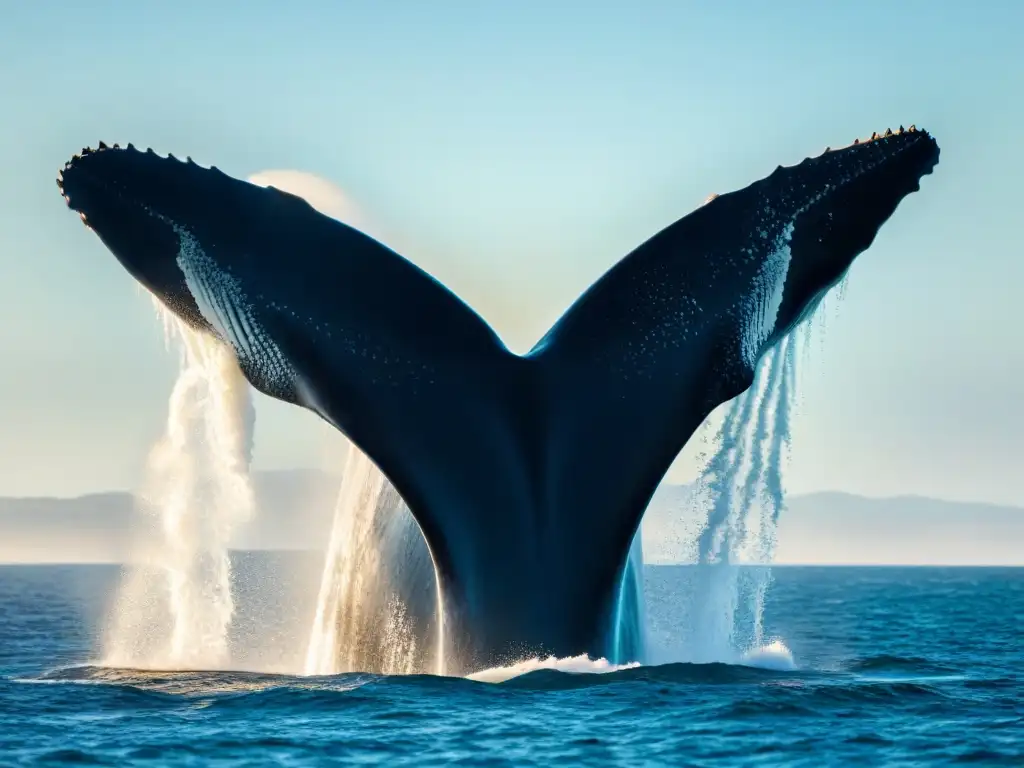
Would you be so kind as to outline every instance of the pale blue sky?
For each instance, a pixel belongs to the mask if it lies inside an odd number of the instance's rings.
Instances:
[[[103,138],[192,156],[241,177],[271,167],[315,172],[342,187],[388,241],[470,301],[516,349],[525,350],[600,272],[648,236],[698,205],[709,193],[738,188],[784,164],[900,123],[928,127],[942,146],[942,162],[919,193],[906,201],[852,271],[848,293],[814,351],[796,423],[790,489],[836,489],[871,494],[910,493],[1024,504],[1024,416],[1021,324],[1024,85],[1024,4],[1009,2],[638,2],[224,2],[1,2],[0,37],[0,494],[74,494],[136,485],[146,451],[160,431],[175,367],[151,310],[119,264],[62,204],[53,180],[68,155]],[[259,399],[256,462],[263,469],[331,462],[340,442],[310,414]]]

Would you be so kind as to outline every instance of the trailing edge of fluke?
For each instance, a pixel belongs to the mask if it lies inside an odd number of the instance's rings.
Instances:
[[[447,671],[468,671],[534,653],[636,656],[637,651],[614,641],[636,613],[618,603],[619,584],[630,575],[626,555],[651,496],[678,452],[711,410],[750,387],[757,360],[814,308],[871,242],[898,205],[938,163],[939,148],[928,132],[913,127],[882,133],[776,171],[740,190],[719,195],[639,245],[586,290],[526,356],[513,355],[478,315],[437,281],[381,243],[318,212],[297,197],[153,152],[102,144],[71,158],[57,179],[62,194],[132,275],[185,322],[230,344],[248,381],[263,393],[313,411],[350,437],[378,465],[406,501],[425,538],[443,594]]]

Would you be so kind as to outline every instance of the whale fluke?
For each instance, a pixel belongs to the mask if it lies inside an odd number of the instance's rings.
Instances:
[[[718,195],[638,246],[589,288],[527,355],[513,355],[480,317],[440,283],[381,243],[316,211],[303,199],[149,151],[101,147],[73,158],[57,181],[63,195],[133,276],[183,320],[231,345],[248,380],[261,392],[318,413],[361,447],[397,488],[420,526],[441,580],[451,671],[476,669],[529,653],[609,655],[608,630],[631,542],[658,482],[690,436],[712,410],[750,386],[758,359],[813,308],[871,242],[900,202],[938,162],[939,149],[931,135],[912,126],[909,131],[879,135],[778,170],[741,190]]]

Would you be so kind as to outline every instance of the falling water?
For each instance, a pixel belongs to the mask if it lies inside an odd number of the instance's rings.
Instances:
[[[417,647],[415,631],[403,597],[392,589],[393,569],[418,565],[407,552],[396,555],[383,547],[410,540],[421,535],[399,495],[372,461],[354,445],[350,444],[327,552],[315,617],[310,635],[304,671],[311,676],[352,671],[371,671],[389,674],[406,674],[419,671],[426,649]]]
[[[764,645],[762,618],[764,598],[771,579],[768,567],[774,556],[777,520],[784,505],[783,468],[788,455],[791,416],[796,386],[798,333],[785,337],[760,360],[751,387],[729,406],[718,436],[718,450],[712,455],[698,483],[698,497],[708,510],[706,523],[698,541],[699,582],[695,617],[691,624],[698,629],[688,651],[693,661],[732,661],[741,653]]]
[[[234,612],[231,585],[230,539],[236,528],[253,514],[254,497],[248,474],[254,417],[249,388],[230,349],[211,337],[194,331],[157,304],[168,341],[176,341],[180,351],[180,370],[169,401],[165,431],[149,455],[139,503],[144,523],[114,603],[105,640],[105,665],[140,668],[217,668],[228,662],[228,634]]]

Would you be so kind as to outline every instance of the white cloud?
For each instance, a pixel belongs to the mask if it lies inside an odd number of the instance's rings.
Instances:
[[[259,186],[271,186],[304,199],[320,212],[352,226],[359,226],[361,216],[353,201],[335,184],[314,174],[302,171],[285,169],[283,170],[264,170],[249,176],[248,181]]]

